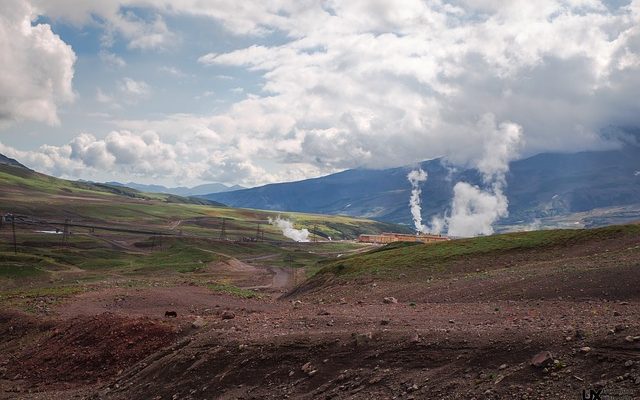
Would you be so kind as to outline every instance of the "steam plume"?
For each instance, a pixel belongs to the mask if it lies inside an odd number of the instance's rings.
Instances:
[[[309,233],[308,229],[302,229],[298,230],[293,228],[293,224],[289,220],[281,218],[279,215],[275,219],[269,218],[269,223],[281,229],[282,233],[285,237],[289,238],[297,242],[309,242]]]
[[[426,172],[419,168],[420,169],[412,170],[407,176],[407,178],[411,184],[412,188],[409,204],[415,228],[418,233],[426,233],[428,229],[425,225],[422,224],[421,209],[421,192],[420,183],[425,182],[428,176]]]
[[[493,225],[498,219],[508,216],[508,200],[504,193],[506,185],[506,175],[509,169],[509,162],[515,158],[522,144],[522,127],[512,122],[505,122],[496,127],[495,118],[492,114],[486,114],[480,121],[478,125],[479,132],[486,137],[483,138],[484,145],[482,157],[475,164],[476,169],[482,174],[484,189],[465,182],[458,182],[454,187],[454,197],[452,203],[451,215],[437,220],[439,226],[448,226],[448,234],[452,236],[466,237],[491,234],[494,232]]]

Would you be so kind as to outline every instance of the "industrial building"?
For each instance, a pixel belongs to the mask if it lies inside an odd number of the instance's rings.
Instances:
[[[364,243],[386,244],[399,241],[410,242],[415,242],[430,243],[450,240],[448,237],[440,235],[420,234],[416,235],[396,233],[381,233],[383,234],[375,235],[363,234],[359,236],[358,241]]]

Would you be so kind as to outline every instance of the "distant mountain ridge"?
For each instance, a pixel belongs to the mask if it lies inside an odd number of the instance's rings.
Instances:
[[[618,150],[571,153],[544,153],[511,163],[507,181],[507,195],[509,199],[509,217],[499,222],[503,225],[520,224],[535,221],[540,218],[548,218],[593,210],[599,208],[638,205],[637,219],[640,219],[640,146],[628,145]],[[412,167],[402,167],[381,170],[353,169],[323,177],[294,182],[276,184],[224,193],[209,194],[203,197],[236,207],[346,215],[371,218],[387,222],[410,224],[412,220],[408,205],[410,186],[405,177]],[[481,186],[482,181],[477,171],[470,169],[451,169],[437,159],[423,162],[419,165],[429,174],[427,182],[422,186],[423,218],[426,222],[433,216],[445,214],[451,205],[453,186],[460,180]]]
[[[105,182],[109,185],[126,187],[149,193],[163,193],[176,195],[185,197],[198,196],[214,193],[226,192],[245,189],[245,187],[238,185],[229,186],[221,183],[212,183],[204,184],[189,188],[190,187],[174,187],[170,188],[162,185],[144,184],[140,184],[133,182],[126,183],[114,182]]]

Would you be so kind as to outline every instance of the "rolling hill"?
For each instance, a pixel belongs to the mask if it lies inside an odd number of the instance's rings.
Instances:
[[[214,201],[201,198],[176,196],[171,194],[148,193],[121,186],[95,183],[72,181],[52,177],[28,169],[15,160],[9,160],[0,164],[0,214],[8,213],[49,220],[63,221],[69,219],[77,222],[106,224],[139,229],[179,232],[190,235],[219,236],[224,223],[227,238],[236,239],[255,236],[259,224],[266,238],[284,240],[279,228],[268,225],[268,219],[281,214],[267,211],[235,209]],[[306,228],[318,237],[353,238],[362,233],[372,233],[390,230],[406,229],[392,224],[358,218],[312,214],[287,213],[282,216],[290,219],[300,228]]]
[[[628,145],[618,150],[585,152],[571,154],[557,153],[546,153],[513,162],[508,177],[509,217],[499,222],[504,227],[541,220],[543,225],[560,226],[577,222],[584,226],[594,226],[625,222],[640,219],[640,146]],[[348,215],[410,225],[411,217],[408,206],[410,187],[406,177],[410,167],[380,170],[354,169],[323,177],[295,182],[275,184],[225,193],[210,194],[202,197],[237,207],[248,207],[266,209]],[[481,179],[475,170],[456,170],[449,168],[439,159],[421,162],[421,168],[428,172],[429,178],[423,186],[423,218],[427,219],[445,213],[450,205],[453,185],[460,180],[480,185]]]

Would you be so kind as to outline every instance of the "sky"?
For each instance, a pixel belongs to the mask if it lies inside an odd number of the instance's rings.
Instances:
[[[163,0],[3,0],[0,16],[0,152],[42,172],[70,179],[188,185],[213,182],[250,186],[315,177],[356,167],[381,168],[405,165],[444,156],[453,164],[481,168],[504,132],[517,131],[521,140],[509,160],[549,151],[569,152],[614,148],[624,139],[626,129],[640,126],[640,0],[509,0],[354,0],[350,1],[264,0],[184,0],[179,2]]]

